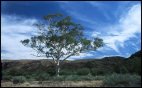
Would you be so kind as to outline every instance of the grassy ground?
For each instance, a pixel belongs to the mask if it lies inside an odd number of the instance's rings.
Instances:
[[[1,86],[4,87],[101,87],[103,83],[102,83],[101,79],[100,81],[60,81],[62,82],[56,81],[44,81],[41,83],[37,82],[39,81],[25,82],[21,84],[14,84],[11,82],[1,82]]]
[[[72,75],[62,76],[58,77],[52,76],[54,77],[49,77],[49,78],[43,81],[44,80],[40,81],[36,81],[27,79],[26,80],[24,79],[25,81],[21,82],[23,79],[19,79],[17,80],[22,80],[18,82],[20,82],[22,83],[19,83],[13,84],[14,80],[13,82],[11,81],[1,81],[1,86],[4,87],[141,87],[141,76],[134,74],[119,74],[113,73],[113,74],[102,76],[96,76],[88,75],[84,76]]]

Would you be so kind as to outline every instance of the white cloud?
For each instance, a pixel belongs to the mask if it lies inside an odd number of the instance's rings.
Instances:
[[[1,44],[2,50],[5,50],[11,53],[2,53],[1,55],[2,59],[40,59],[29,54],[35,54],[35,52],[30,48],[28,48],[24,46],[20,43],[20,40],[22,40],[26,38],[29,38],[30,35],[23,35],[25,34],[31,34],[31,33],[35,32],[35,31],[32,25],[34,23],[38,20],[34,19],[28,19],[15,16],[8,16],[2,15],[1,18]],[[126,14],[121,16],[119,20],[118,19],[118,24],[113,25],[106,27],[105,27],[107,31],[105,31],[105,34],[107,35],[102,35],[100,34],[104,34],[99,32],[94,32],[93,31],[92,36],[98,36],[103,38],[105,43],[107,43],[106,47],[101,48],[98,50],[107,50],[110,48],[114,49],[115,51],[119,52],[119,50],[118,46],[124,47],[126,41],[132,39],[130,38],[134,38],[138,37],[136,36],[137,32],[139,35],[141,32],[141,5],[139,4],[132,6]],[[91,19],[87,19],[87,17],[83,15],[77,14],[71,9],[70,8],[70,13],[72,13],[72,15],[76,15],[76,16],[81,18],[77,18],[85,22],[90,23],[87,25],[92,25],[96,23]],[[94,56],[92,54],[88,53],[81,53],[80,56],[73,56],[69,59],[76,58],[81,58]],[[116,35],[117,36],[112,36],[112,35]],[[68,7],[67,9],[69,9]],[[83,18],[85,19],[82,19]]]
[[[69,60],[72,59],[70,60],[75,59],[81,59],[91,57],[94,55],[90,53],[80,53],[80,55],[78,56],[71,56],[69,59]]]
[[[92,37],[96,37],[101,35],[101,33],[99,32],[94,31],[92,34]]]
[[[33,24],[37,22],[37,20],[35,19],[28,19],[15,16],[12,16],[2,15],[2,21],[1,26],[2,24],[1,31],[2,31],[1,34],[1,42],[2,50],[8,51],[8,53],[1,52],[1,55],[2,59],[13,59],[11,60],[18,59],[47,59],[44,57],[36,57],[30,54],[35,54],[36,56],[36,52],[32,49],[28,47],[23,46],[20,42],[20,41],[31,37],[31,35],[30,34],[36,31],[33,25]],[[71,60],[78,58],[83,58],[88,56],[92,56],[92,54],[86,53],[81,53],[80,56],[72,56],[72,57],[68,59]],[[29,34],[30,35],[25,35],[25,34]],[[65,51],[67,50],[62,50]],[[21,34],[22,33],[24,34]]]
[[[104,28],[108,31],[105,31],[105,33],[103,33],[107,35],[102,35],[101,36],[103,39],[106,44],[107,42],[107,47],[109,47],[113,49],[117,52],[120,53],[119,50],[118,46],[119,48],[119,46],[124,47],[124,45],[126,41],[132,39],[130,38],[135,38],[138,36],[135,34],[141,34],[141,5],[140,4],[134,5],[128,10],[128,13],[126,10],[126,14],[121,17],[118,21],[118,24],[112,25]],[[94,36],[94,33],[91,35]],[[112,36],[113,35],[115,36]]]
[[[33,23],[35,23],[38,21],[35,19],[27,19],[15,16],[2,15],[1,18],[1,44],[2,50],[5,50],[9,52],[7,53],[5,53],[1,52],[2,56],[1,54],[2,59],[31,59],[35,58],[33,59],[38,59],[38,58],[31,55],[31,54],[35,54],[35,52],[30,48],[24,46],[19,42],[22,40],[28,38],[30,38],[30,34],[34,32],[35,32],[35,28],[33,27]],[[25,33],[22,35],[21,33]],[[26,35],[24,35],[24,34],[28,34]]]

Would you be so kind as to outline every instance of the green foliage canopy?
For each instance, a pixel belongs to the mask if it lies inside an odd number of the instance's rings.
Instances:
[[[46,16],[44,16],[44,20],[49,24],[47,25],[38,23],[34,25],[39,29],[37,35],[34,36],[30,39],[26,39],[21,41],[23,45],[28,46],[32,48],[38,52],[37,56],[41,56],[45,55],[48,59],[48,57],[54,58],[52,59],[56,62],[61,58],[65,58],[62,60],[65,60],[71,56],[76,55],[78,55],[80,52],[88,50],[95,50],[98,48],[103,46],[104,44],[102,39],[98,38],[94,38],[94,40],[90,40],[84,37],[83,32],[83,27],[79,24],[77,24],[71,21],[71,17],[67,16],[68,17],[63,17],[63,15],[59,14],[53,14]]]

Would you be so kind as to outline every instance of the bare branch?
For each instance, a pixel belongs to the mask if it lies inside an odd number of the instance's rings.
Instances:
[[[61,62],[61,63],[67,59],[75,54],[76,53],[71,53],[71,54],[64,58]]]

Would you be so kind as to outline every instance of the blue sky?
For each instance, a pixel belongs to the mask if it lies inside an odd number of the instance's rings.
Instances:
[[[104,47],[100,48],[96,51],[92,51],[84,53],[81,53],[80,56],[73,56],[69,59],[93,58],[99,58],[107,56],[121,56],[128,57],[133,53],[141,49],[141,3],[138,1],[78,1],[72,2],[74,1],[55,1],[57,2],[47,1],[2,1],[1,8],[2,11],[1,16],[1,58],[4,59],[41,59],[45,58],[43,57],[38,58],[31,55],[36,53],[31,49],[22,45],[19,41],[28,38],[35,33],[35,29],[32,24],[36,23],[37,22],[42,22],[42,17],[48,14],[52,14],[59,13],[63,14],[66,16],[71,16],[72,20],[77,23],[79,23],[83,26],[85,30],[84,29],[85,36],[89,38],[98,37],[102,38],[106,44]]]

